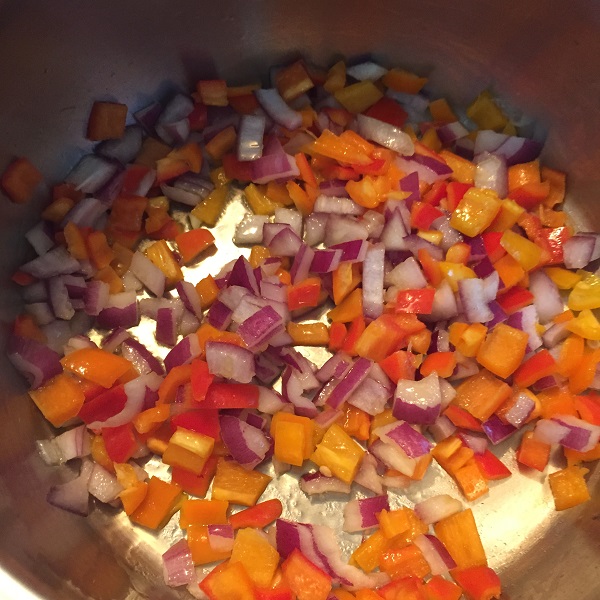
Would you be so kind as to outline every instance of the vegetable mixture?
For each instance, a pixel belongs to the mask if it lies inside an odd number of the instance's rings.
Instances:
[[[519,468],[546,471],[552,448],[562,449],[564,466],[547,476],[557,511],[588,501],[584,464],[600,457],[599,342],[600,278],[589,265],[600,256],[599,235],[573,232],[560,208],[565,196],[565,174],[539,163],[542,143],[523,134],[490,92],[483,91],[463,114],[423,91],[428,79],[371,62],[318,69],[301,60],[272,71],[270,89],[255,85],[232,87],[222,80],[200,80],[191,95],[177,93],[165,106],[157,102],[134,114],[136,123],[128,125],[126,105],[95,101],[89,119],[86,138],[99,142],[53,190],[40,222],[25,235],[37,254],[12,276],[23,291],[24,311],[15,321],[8,357],[30,382],[30,396],[45,418],[64,433],[38,443],[44,460],[55,465],[81,458],[79,476],[48,491],[50,504],[87,516],[90,496],[123,509],[134,525],[158,531],[177,513],[184,536],[164,554],[165,583],[216,599],[293,600],[491,599],[500,597],[501,582],[489,565],[471,508],[455,497],[432,494],[412,507],[392,508],[388,499],[424,477],[433,459],[455,481],[457,494],[470,503],[489,493],[489,483],[512,475],[491,449],[506,439],[514,440]],[[277,475],[295,469],[305,495],[347,494],[343,530],[363,533],[362,542],[344,560],[331,527],[285,520],[280,499],[260,499],[273,480],[262,471],[271,462]],[[241,190],[249,211],[239,215],[233,242],[248,249],[220,271],[192,283],[193,267],[215,250],[212,231],[235,190]],[[25,157],[7,167],[1,185],[12,202],[28,202],[43,177]],[[151,455],[161,455],[171,478],[149,477],[141,465]],[[133,330],[141,321],[155,330],[158,353],[140,342]],[[314,365],[304,349],[327,348],[327,360]],[[198,583],[195,566],[217,565]]]

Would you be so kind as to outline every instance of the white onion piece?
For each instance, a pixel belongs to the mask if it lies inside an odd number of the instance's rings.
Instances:
[[[463,510],[463,506],[460,501],[445,494],[429,498],[415,504],[414,509],[420,519],[429,525],[439,521]]]
[[[366,139],[373,141],[394,151],[401,155],[409,156],[414,153],[414,144],[410,136],[400,129],[382,121],[367,116],[359,113],[356,118],[358,129],[358,133]]]
[[[90,494],[102,502],[109,503],[115,500],[120,492],[124,489],[115,476],[96,462],[93,466],[88,483],[88,490]]]
[[[363,312],[366,318],[377,318],[382,314],[384,297],[383,291],[384,275],[385,245],[381,244],[377,244],[368,248],[363,265]]]
[[[359,81],[377,81],[386,74],[388,70],[380,65],[371,61],[366,61],[355,65],[347,67],[346,72],[347,75]]]
[[[254,215],[246,214],[243,218],[241,222],[236,225],[233,240],[235,244],[260,244],[263,240],[263,227],[268,221],[268,216],[260,215]]]
[[[300,128],[302,124],[302,115],[298,112],[290,108],[280,95],[276,88],[269,89],[260,89],[255,91],[256,97],[264,110],[275,122],[291,130]]]
[[[238,133],[237,158],[241,161],[250,161],[255,160],[261,157],[263,152],[263,140],[266,124],[266,118],[262,115],[243,115],[241,119]]]
[[[138,251],[133,254],[130,266],[132,272],[146,287],[150,291],[157,297],[162,297],[165,291],[166,277],[162,271],[149,259],[145,255]]]
[[[538,270],[530,274],[529,281],[529,288],[534,297],[534,305],[536,309],[540,323],[546,323],[556,316],[564,311],[564,304],[562,300],[557,286],[543,270]]]

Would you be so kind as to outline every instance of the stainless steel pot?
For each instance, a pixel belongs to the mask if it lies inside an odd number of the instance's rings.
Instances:
[[[550,130],[544,156],[546,164],[569,171],[568,207],[573,220],[583,228],[600,229],[600,110],[600,5],[583,0],[570,2],[465,0],[453,3],[419,0],[367,3],[314,0],[245,2],[230,0],[216,2],[139,0],[102,2],[11,0],[0,3],[0,169],[15,155],[26,155],[42,169],[47,182],[57,182],[90,146],[84,139],[86,119],[93,99],[117,99],[135,110],[178,87],[187,89],[200,77],[222,76],[239,85],[266,76],[268,66],[301,55],[324,66],[341,56],[356,57],[368,54],[390,66],[401,65],[429,75],[433,88],[461,106],[489,85]],[[90,598],[108,600],[185,598],[187,593],[169,590],[162,583],[159,556],[166,543],[144,532],[132,531],[123,516],[109,509],[96,509],[88,520],[71,516],[45,504],[47,486],[61,477],[55,469],[45,467],[37,456],[33,442],[50,432],[26,395],[24,383],[0,355],[2,379],[0,394],[0,598]],[[593,600],[600,597],[600,470],[594,468],[589,481],[594,500],[562,514],[553,513],[549,491],[531,476],[518,475],[509,483],[500,484],[475,508],[492,565],[500,569],[507,599]],[[0,332],[3,340],[19,305],[18,292],[9,281],[10,274],[30,253],[23,236],[44,201],[43,193],[27,207],[0,201],[1,253]]]

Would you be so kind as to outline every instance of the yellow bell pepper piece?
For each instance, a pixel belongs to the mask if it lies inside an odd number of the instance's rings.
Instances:
[[[275,209],[279,208],[282,206],[268,198],[254,183],[250,183],[244,190],[245,197],[253,212],[258,215],[269,215],[274,214]]]
[[[481,130],[490,129],[497,131],[502,131],[508,123],[508,119],[496,104],[490,92],[486,90],[481,93],[476,99],[467,109],[467,116],[475,122]]]
[[[277,413],[277,415],[287,415],[273,420],[271,428],[271,432],[275,441],[274,450],[274,454],[277,459],[283,462],[298,466],[302,466],[304,460],[308,458],[312,452],[314,447],[313,441],[314,437],[314,423],[306,417],[297,416],[287,413]]]
[[[542,253],[542,249],[531,241],[515,232],[507,229],[503,234],[501,239],[500,244],[521,266],[525,271],[529,271],[537,266],[540,261]]]
[[[320,322],[314,323],[299,323],[289,322],[287,326],[287,331],[295,345],[310,346],[326,346],[329,342],[329,330],[325,324]]]
[[[210,171],[209,175],[212,182],[217,188],[224,186],[229,183],[230,183],[231,179],[229,179],[225,173],[225,169],[221,166]]]
[[[474,188],[470,188],[465,194],[457,207],[452,214],[450,221],[451,226],[467,236],[474,237],[484,231],[493,221],[500,209],[501,203],[496,193],[491,190]]]
[[[456,563],[458,568],[466,568],[479,565],[487,565],[487,559],[484,551],[471,508],[467,509],[441,520],[433,526],[435,534],[446,548]]]
[[[391,539],[402,533],[406,532],[410,527],[411,523],[408,514],[409,509],[405,507],[397,510],[388,511],[384,509],[377,516],[381,530],[386,538]]]
[[[323,86],[326,91],[331,94],[344,88],[346,81],[346,66],[343,61],[339,61],[329,69],[326,80]]]
[[[222,212],[229,195],[230,187],[224,184],[216,187],[208,196],[192,209],[191,214],[202,222],[210,226],[214,226],[219,218]]]
[[[460,353],[467,357],[475,357],[486,336],[488,329],[486,326],[480,323],[475,323],[468,325],[464,323],[456,322],[450,326],[449,330],[450,334],[450,341]]]
[[[345,87],[334,92],[334,96],[339,103],[347,110],[353,113],[362,113],[378,101],[383,97],[383,92],[371,81],[365,80]]]
[[[470,161],[447,150],[442,150],[439,154],[453,171],[451,179],[462,183],[473,184],[475,169],[475,165]]]
[[[442,241],[443,237],[443,232],[435,230],[431,230],[425,231],[421,230],[417,232],[417,236],[421,237],[421,238],[426,240],[435,245],[440,245]]]
[[[600,278],[592,273],[586,276],[574,286],[568,298],[568,306],[571,310],[580,311],[586,309],[591,309],[600,308]]]
[[[369,537],[362,542],[352,555],[350,562],[355,565],[361,568],[365,573],[369,573],[379,566],[379,560],[381,553],[385,551],[390,545],[391,541],[385,536],[381,530],[377,530]]]
[[[580,336],[585,339],[600,341],[600,323],[592,311],[588,309],[583,309],[576,318],[572,319],[566,323],[566,328],[570,331]]]
[[[458,292],[458,281],[464,279],[475,278],[477,277],[474,271],[465,265],[460,263],[456,263],[444,261],[438,263],[443,276],[450,285],[450,286],[454,292]]]
[[[560,290],[572,289],[582,278],[581,273],[576,273],[560,267],[546,267],[545,272]]]
[[[333,424],[327,431],[311,456],[311,460],[319,466],[330,470],[332,474],[348,484],[352,482],[359,468],[365,452],[363,448],[357,443],[337,424]]]
[[[197,475],[200,474],[209,456],[211,455],[214,448],[214,438],[182,428],[178,428],[176,432],[172,435],[165,451],[162,457],[163,463],[173,466],[177,466],[189,471]]]
[[[165,240],[159,240],[146,249],[146,256],[163,272],[167,279],[167,286],[172,287],[178,282],[183,280],[183,273],[172,251],[167,244]]]
[[[526,210],[513,200],[509,199],[502,199],[501,204],[500,211],[489,228],[489,231],[498,232],[507,230],[513,227],[517,222],[519,218]]]
[[[212,495],[212,499],[221,500],[226,500],[231,503],[247,506],[254,506],[272,479],[270,476],[254,470],[249,471],[234,461],[220,458],[218,462],[215,476],[213,480]]]
[[[237,531],[230,559],[230,564],[237,563],[241,563],[244,567],[248,575],[257,586],[265,588],[269,587],[279,564],[280,555],[277,551],[269,542],[265,534],[253,528],[245,528]]]
[[[561,511],[578,505],[591,499],[584,477],[590,470],[582,467],[572,466],[555,472],[549,475],[549,481],[554,500],[556,510]]]

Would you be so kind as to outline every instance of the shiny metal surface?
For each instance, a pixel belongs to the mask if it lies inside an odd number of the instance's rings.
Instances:
[[[396,0],[371,4],[330,1],[222,1],[212,3],[184,0],[172,3],[144,0],[89,2],[63,0],[59,3],[13,0],[0,3],[0,169],[15,155],[26,155],[41,168],[49,184],[60,179],[89,145],[83,138],[91,101],[111,98],[127,104],[132,111],[178,87],[186,90],[198,77],[220,76],[240,85],[266,75],[267,66],[301,55],[326,66],[339,56],[355,57],[369,53],[389,66],[400,65],[429,74],[435,90],[462,105],[489,85],[515,105],[540,120],[550,131],[544,158],[549,165],[569,171],[569,209],[574,221],[582,227],[600,229],[600,145],[597,134],[600,129],[600,4],[583,1],[564,3],[533,0],[526,3],[471,0],[458,3]],[[157,537],[130,527],[125,516],[111,509],[95,509],[88,520],[70,516],[45,504],[47,487],[65,474],[43,465],[35,453],[34,441],[50,432],[28,399],[22,382],[0,355],[2,382],[0,397],[0,598],[116,600],[190,598],[188,592],[169,590],[161,582],[160,555],[178,532],[170,526]],[[519,473],[511,449],[500,449],[516,476],[494,485],[489,496],[473,506],[491,565],[500,569],[507,600],[595,600],[600,597],[600,469],[595,468],[589,477],[594,499],[581,507],[559,514],[552,511],[550,492],[538,476]],[[30,253],[22,237],[45,200],[42,193],[29,208],[0,202],[1,249],[0,342],[18,309],[18,291],[7,282],[11,272]],[[312,502],[297,493],[294,480],[286,474],[275,492],[285,498],[289,517],[319,518],[333,525],[340,523],[339,504]],[[454,490],[449,480],[434,468],[423,482],[395,501],[411,503],[426,495]],[[243,208],[233,202],[218,237],[230,240],[232,224]],[[214,271],[215,264],[209,262],[201,268]]]

